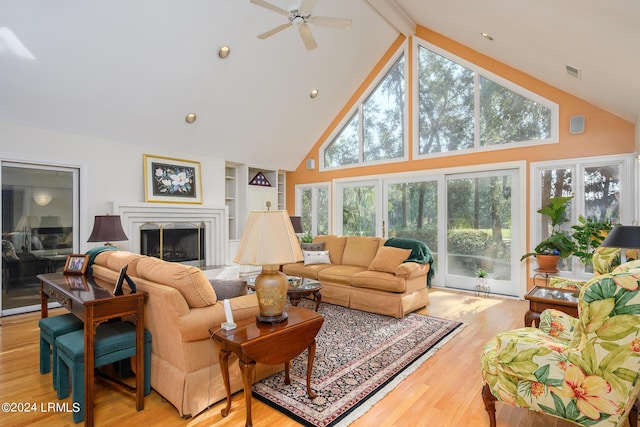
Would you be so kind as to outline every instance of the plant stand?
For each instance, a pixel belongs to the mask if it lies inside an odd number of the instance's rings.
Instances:
[[[490,292],[490,288],[488,284],[487,283],[487,278],[485,277],[477,277],[476,279],[475,294],[477,296],[481,296],[483,293],[485,297],[488,297]]]

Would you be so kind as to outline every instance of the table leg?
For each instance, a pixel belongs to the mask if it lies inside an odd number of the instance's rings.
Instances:
[[[309,399],[313,399],[316,397],[316,393],[311,389],[311,377],[313,366],[315,356],[316,344],[315,339],[308,348],[308,354],[307,377],[307,391]]]
[[[285,364],[285,374],[284,383],[285,385],[289,385],[290,383],[290,377],[289,373],[290,369],[290,361],[286,361]]]
[[[144,409],[145,371],[144,330],[143,305],[145,300],[139,299],[138,302],[138,312],[136,322],[136,410],[140,411]]]
[[[245,427],[252,427],[252,416],[251,412],[252,394],[252,381],[253,375],[255,368],[255,362],[243,362],[241,359],[239,362],[239,366],[242,374],[244,390],[246,410],[246,420]]]
[[[290,294],[289,296],[290,302],[292,306],[298,306],[299,302],[300,302],[301,296],[301,295],[297,293],[295,294]]]
[[[89,427],[93,427],[94,423],[94,391],[95,387],[94,366],[94,341],[95,331],[99,324],[95,322],[92,310],[92,306],[85,311],[84,334],[84,416],[85,426]]]
[[[314,295],[316,302],[315,311],[318,312],[319,306],[321,302],[321,293],[318,291],[317,291],[312,294]]]
[[[524,321],[525,327],[530,327],[532,326],[534,321],[537,321],[537,325],[539,325],[540,315],[540,313],[534,312],[530,310],[528,310],[525,315]]]
[[[231,405],[231,395],[230,386],[229,369],[229,365],[228,361],[231,354],[231,352],[227,352],[223,350],[220,350],[219,355],[219,362],[221,367],[221,371],[223,378],[223,382],[225,387],[226,395],[226,406],[221,411],[222,417],[226,417],[229,414]]]

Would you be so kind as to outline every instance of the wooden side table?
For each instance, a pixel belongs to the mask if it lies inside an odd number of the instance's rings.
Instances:
[[[229,414],[231,405],[231,397],[228,359],[233,352],[238,356],[240,369],[242,374],[246,408],[246,427],[252,426],[251,408],[252,392],[252,380],[256,362],[272,365],[285,363],[285,384],[290,384],[289,369],[291,359],[308,349],[307,376],[307,393],[310,399],[316,398],[316,394],[311,390],[310,384],[316,345],[315,338],[322,325],[324,320],[323,316],[313,311],[296,307],[287,307],[288,320],[275,325],[257,322],[254,317],[237,322],[237,328],[229,331],[220,329],[213,331],[213,338],[222,346],[219,355],[221,369],[226,391],[227,400],[225,408],[220,412],[224,418]]]
[[[539,323],[540,315],[545,309],[556,309],[575,317],[578,317],[578,291],[574,290],[553,288],[535,286],[525,297],[530,303],[530,309],[526,312],[524,320],[525,326],[531,326],[535,320]]]

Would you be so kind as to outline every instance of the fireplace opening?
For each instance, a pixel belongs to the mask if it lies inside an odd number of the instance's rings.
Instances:
[[[163,224],[151,223],[145,223],[140,228],[140,251],[142,255],[152,256],[170,262],[177,262],[200,267],[204,267],[206,263],[205,242],[205,226],[204,222],[197,223],[183,222],[172,222]]]

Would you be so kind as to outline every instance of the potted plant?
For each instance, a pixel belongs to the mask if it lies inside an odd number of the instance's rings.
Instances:
[[[568,232],[560,229],[560,225],[569,221],[566,211],[569,202],[573,196],[560,196],[549,199],[549,205],[538,210],[537,212],[548,217],[552,228],[550,235],[536,246],[533,252],[527,253],[521,257],[521,261],[530,256],[535,256],[538,262],[539,271],[556,272],[559,259],[569,257],[575,249],[575,245],[571,236]]]
[[[572,236],[575,241],[575,249],[573,254],[579,258],[586,266],[592,265],[593,251],[601,244],[605,237],[612,228],[611,222],[602,222],[593,217],[587,217],[579,216],[578,220],[580,224],[570,227],[573,229]]]

